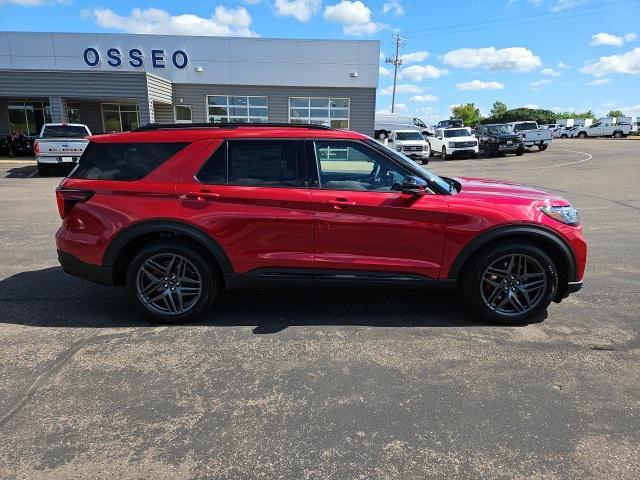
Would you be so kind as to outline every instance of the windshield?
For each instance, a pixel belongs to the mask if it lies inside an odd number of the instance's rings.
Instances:
[[[442,178],[428,170],[420,166],[404,155],[391,148],[372,139],[370,139],[365,142],[370,146],[378,150],[382,149],[385,153],[394,157],[401,165],[412,173],[419,177],[429,181],[445,192],[452,192],[452,188],[451,184]]]
[[[401,141],[410,140],[424,140],[424,138],[421,133],[417,132],[397,132],[396,135],[396,139]]]
[[[495,125],[493,126],[489,126],[487,127],[489,132],[494,134],[497,133],[510,133],[509,127],[506,125]]]
[[[462,129],[450,129],[444,130],[444,137],[463,137],[470,136],[470,134],[468,130],[464,128],[460,128]]]
[[[538,127],[536,123],[532,122],[523,122],[525,123],[517,124],[515,126],[514,131],[534,130],[538,129]]]
[[[60,125],[52,125],[50,126],[46,126],[43,133],[42,138],[83,138],[89,135],[89,134],[84,126]]]

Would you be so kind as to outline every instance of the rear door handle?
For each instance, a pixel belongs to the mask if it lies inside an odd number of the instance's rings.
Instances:
[[[219,199],[220,194],[212,192],[206,191],[200,191],[196,192],[189,192],[179,195],[179,198],[183,200],[190,200],[209,201],[213,201]]]

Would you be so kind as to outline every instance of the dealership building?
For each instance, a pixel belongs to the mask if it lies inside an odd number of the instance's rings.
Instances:
[[[0,32],[0,135],[21,132],[34,137],[44,122],[86,123],[93,133],[114,132],[128,130],[150,123],[229,122],[268,122],[317,123],[373,134],[380,45],[378,41],[351,41],[101,34]]]

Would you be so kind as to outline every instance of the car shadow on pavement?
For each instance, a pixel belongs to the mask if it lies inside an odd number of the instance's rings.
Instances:
[[[229,327],[236,326],[252,326],[255,334],[276,333],[292,326],[439,327],[485,326],[490,324],[466,310],[459,295],[432,291],[393,289],[379,287],[369,289],[352,288],[276,289],[229,292],[222,295],[208,314],[200,319],[184,325]],[[159,326],[133,308],[124,289],[93,284],[68,275],[59,266],[19,273],[0,281],[0,323],[15,324],[38,327],[109,328]]]

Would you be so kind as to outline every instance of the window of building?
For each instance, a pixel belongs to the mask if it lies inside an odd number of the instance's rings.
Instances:
[[[264,96],[229,96],[209,95],[207,98],[208,121],[212,123],[268,123],[268,97]]]
[[[65,104],[66,115],[67,123],[82,123],[81,119],[80,110],[80,103],[75,103],[69,102]]]
[[[149,174],[185,147],[188,143],[166,142],[124,143],[102,143],[90,142],[83,154],[77,168],[70,174],[73,178],[128,181],[137,180]]]
[[[175,105],[174,109],[175,121],[177,123],[192,123],[192,110],[190,105]]]
[[[138,128],[140,126],[139,113],[139,108],[137,103],[104,103],[102,107],[103,126],[104,132],[108,133],[128,131]]]
[[[350,103],[350,98],[324,98],[302,97],[289,97],[289,122],[301,124],[317,124],[329,126],[336,128],[349,129]]]
[[[379,153],[359,143],[340,141],[320,141],[315,143],[316,152],[320,173],[320,181],[322,189],[365,191],[398,191],[402,189],[403,180],[408,173]]]
[[[52,122],[50,107],[48,102],[42,101],[10,101],[8,104],[8,112],[10,133],[21,133],[27,136],[35,136],[39,135],[41,129],[44,124]]]

